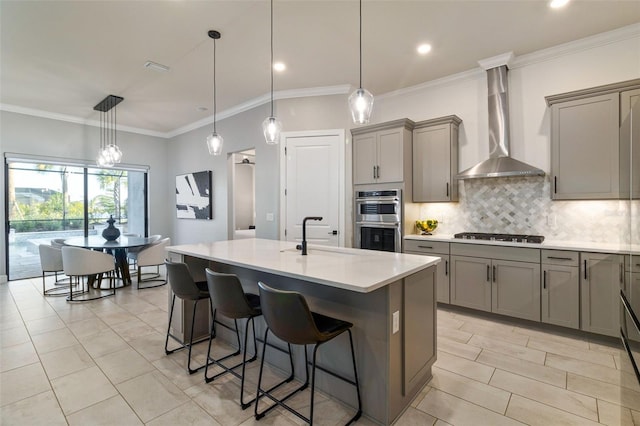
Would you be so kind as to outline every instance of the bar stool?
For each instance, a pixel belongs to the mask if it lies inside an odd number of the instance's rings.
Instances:
[[[241,380],[240,405],[243,410],[250,406],[254,399],[244,402],[245,365],[257,359],[257,345],[254,318],[261,315],[260,296],[244,292],[240,281],[236,275],[232,274],[217,273],[208,268],[205,270],[212,306],[215,306],[214,312],[234,320],[235,330],[220,321],[219,324],[235,332],[237,337],[238,349],[234,352],[216,360],[210,357],[211,346],[215,333],[213,326],[209,341],[207,364],[205,368],[205,382],[209,383],[219,376],[230,373]],[[240,338],[237,319],[246,319],[242,362],[230,367],[223,365],[223,361],[240,353]],[[248,336],[250,322],[252,326],[254,349],[254,355],[247,360]],[[293,360],[289,346],[289,355],[291,367],[291,373],[289,377],[269,390],[273,390],[280,385],[293,380]],[[208,373],[209,366],[214,364],[225,370],[210,377]],[[235,371],[238,367],[243,367],[240,375]]]
[[[209,298],[207,283],[203,281],[199,282],[194,281],[187,265],[184,263],[165,260],[166,272],[173,294],[165,345],[165,353],[168,355],[182,349],[188,349],[188,357],[187,370],[189,374],[193,374],[205,367],[206,363],[194,369],[191,368],[191,356],[193,341],[193,333],[198,302]],[[193,302],[193,313],[191,323],[190,337],[188,343],[184,343],[170,332],[176,297],[185,300],[189,300]],[[173,350],[168,349],[169,336],[181,345]],[[215,314],[212,308],[212,314],[215,318]]]
[[[304,297],[299,292],[276,290],[259,281],[259,288],[262,310],[267,326],[264,339],[266,343],[269,331],[282,340],[290,344],[304,345],[306,379],[303,384],[281,399],[277,399],[267,391],[260,389],[264,362],[264,351],[266,344],[263,347],[254,414],[257,421],[269,411],[277,406],[281,406],[311,425],[313,424],[315,377],[316,368],[356,387],[358,409],[356,413],[347,424],[355,422],[362,415],[361,402],[351,328],[354,324],[341,320],[311,312]],[[347,331],[349,336],[354,375],[354,380],[349,379],[316,364],[317,351],[320,346]],[[314,345],[312,363],[310,406],[309,419],[283,402],[299,391],[305,389],[309,383],[307,345]],[[276,403],[261,412],[257,412],[259,400],[262,396],[266,396]]]

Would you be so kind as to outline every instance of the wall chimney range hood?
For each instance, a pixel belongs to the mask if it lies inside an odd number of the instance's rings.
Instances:
[[[489,158],[455,176],[459,179],[522,176],[545,176],[544,171],[512,158],[509,153],[510,141],[508,90],[508,63],[513,57],[513,52],[480,61],[479,64],[487,71],[488,93],[489,153]]]

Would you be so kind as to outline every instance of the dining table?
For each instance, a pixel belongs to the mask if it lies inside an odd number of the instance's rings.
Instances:
[[[154,241],[153,238],[132,236],[126,236],[122,235],[115,240],[109,241],[99,235],[94,235],[86,237],[73,237],[65,239],[64,243],[70,246],[103,251],[110,253],[114,256],[116,270],[122,280],[124,285],[131,285],[131,278],[127,256],[127,250],[134,248],[140,248],[150,244]],[[90,285],[96,279],[90,279]]]

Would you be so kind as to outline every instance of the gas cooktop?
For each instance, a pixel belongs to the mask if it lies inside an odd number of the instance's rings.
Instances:
[[[544,236],[517,234],[484,233],[464,232],[460,233],[454,234],[454,238],[460,239],[481,240],[514,242],[541,244],[544,240]]]

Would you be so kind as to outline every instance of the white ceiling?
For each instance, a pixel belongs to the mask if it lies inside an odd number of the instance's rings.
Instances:
[[[0,102],[5,109],[31,109],[97,121],[98,116],[92,107],[110,93],[126,99],[118,106],[118,124],[165,134],[211,116],[213,95],[213,41],[206,34],[212,28],[223,33],[217,44],[217,114],[244,104],[264,100],[269,91],[269,4],[268,0],[72,1],[0,1]],[[640,1],[575,0],[562,10],[549,9],[546,1],[507,0],[499,1],[468,0],[416,1],[392,0],[363,0],[363,87],[378,95],[478,67],[476,61],[513,50],[516,56],[640,22]],[[274,0],[274,60],[287,63],[287,71],[275,74],[274,89],[278,91],[344,85],[358,86],[358,0]],[[142,67],[148,59],[171,67],[169,73],[158,73]],[[416,55],[416,46],[423,41],[433,45],[432,53],[423,57]]]

